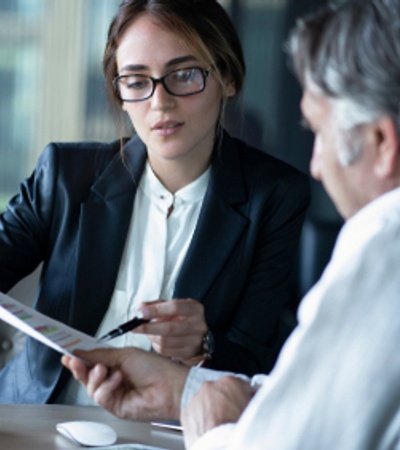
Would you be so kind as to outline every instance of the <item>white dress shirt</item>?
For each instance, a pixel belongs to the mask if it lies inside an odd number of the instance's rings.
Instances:
[[[147,163],[136,194],[132,217],[113,295],[108,310],[96,333],[98,338],[135,316],[138,307],[144,302],[162,299],[167,301],[172,299],[175,283],[195,230],[210,176],[210,168],[193,182],[172,194],[163,186]],[[75,380],[71,380],[57,402],[71,404],[94,404],[83,388]],[[151,341],[144,335],[130,332],[109,342],[110,345],[117,347],[136,346],[147,350],[151,350]]]
[[[366,206],[347,222],[341,231],[331,260],[319,281],[303,300],[299,310],[299,324],[286,343],[275,367],[236,424],[229,424],[214,428],[197,440],[191,450],[253,450],[389,450],[400,449],[400,201],[399,187]],[[182,402],[183,408],[205,379],[219,377],[215,372],[193,368],[187,381]]]

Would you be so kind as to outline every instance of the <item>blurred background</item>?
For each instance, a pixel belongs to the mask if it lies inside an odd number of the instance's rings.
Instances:
[[[0,211],[4,209],[8,200],[17,192],[20,181],[32,172],[36,160],[45,145],[51,141],[70,141],[91,140],[110,141],[120,137],[107,105],[101,67],[102,55],[109,23],[119,4],[120,0],[0,0]],[[284,43],[288,32],[297,17],[324,4],[326,0],[219,0],[231,16],[241,37],[245,53],[248,73],[243,94],[229,110],[227,128],[235,135],[243,138],[251,144],[288,162],[307,173],[312,147],[312,133],[301,129],[299,104],[301,92],[297,82],[288,67],[284,51]],[[320,184],[312,181],[313,202],[305,225],[299,254],[297,298],[302,296],[319,276],[330,255],[333,243],[342,222]]]

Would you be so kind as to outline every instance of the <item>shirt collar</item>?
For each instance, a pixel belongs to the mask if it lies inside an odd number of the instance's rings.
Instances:
[[[163,185],[154,173],[148,161],[147,161],[140,183],[140,187],[148,198],[154,201],[164,203],[173,201],[175,205],[187,203],[194,203],[203,199],[207,188],[210,176],[210,167],[199,177],[189,184],[178,190],[175,194],[171,194]]]
[[[376,199],[366,205],[353,216],[347,220],[338,237],[334,252],[337,257],[338,252],[343,256],[356,250],[375,234],[379,232],[383,227],[385,222],[397,216],[398,221],[400,214],[400,186],[380,196]]]

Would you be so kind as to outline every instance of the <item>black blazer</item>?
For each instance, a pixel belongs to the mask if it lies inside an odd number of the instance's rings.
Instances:
[[[225,134],[220,146],[214,150],[210,180],[196,229],[175,286],[174,298],[194,298],[204,304],[206,319],[215,337],[215,350],[211,364],[213,368],[252,374],[270,371],[282,343],[279,339],[279,315],[291,292],[291,276],[297,244],[309,198],[308,178],[292,167]],[[12,199],[5,213],[0,216],[0,290],[6,292],[19,280],[43,262],[43,268],[35,305],[37,309],[90,335],[94,335],[108,307],[116,280],[132,213],[135,194],[147,157],[146,148],[137,136],[121,146],[120,140],[109,144],[96,143],[50,144],[44,150],[31,177],[22,183],[20,193]],[[59,354],[29,337],[24,348],[0,373],[0,403],[41,403],[54,401],[68,379],[69,373],[61,367]]]

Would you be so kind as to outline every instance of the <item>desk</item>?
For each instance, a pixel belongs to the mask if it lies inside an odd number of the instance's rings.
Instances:
[[[85,420],[103,422],[114,428],[118,437],[116,444],[138,443],[156,446],[172,450],[184,450],[183,438],[180,432],[163,429],[150,424],[119,419],[99,407],[93,407],[58,405],[0,405],[0,450],[43,450],[76,449],[80,448],[57,432],[56,423],[74,420]]]

